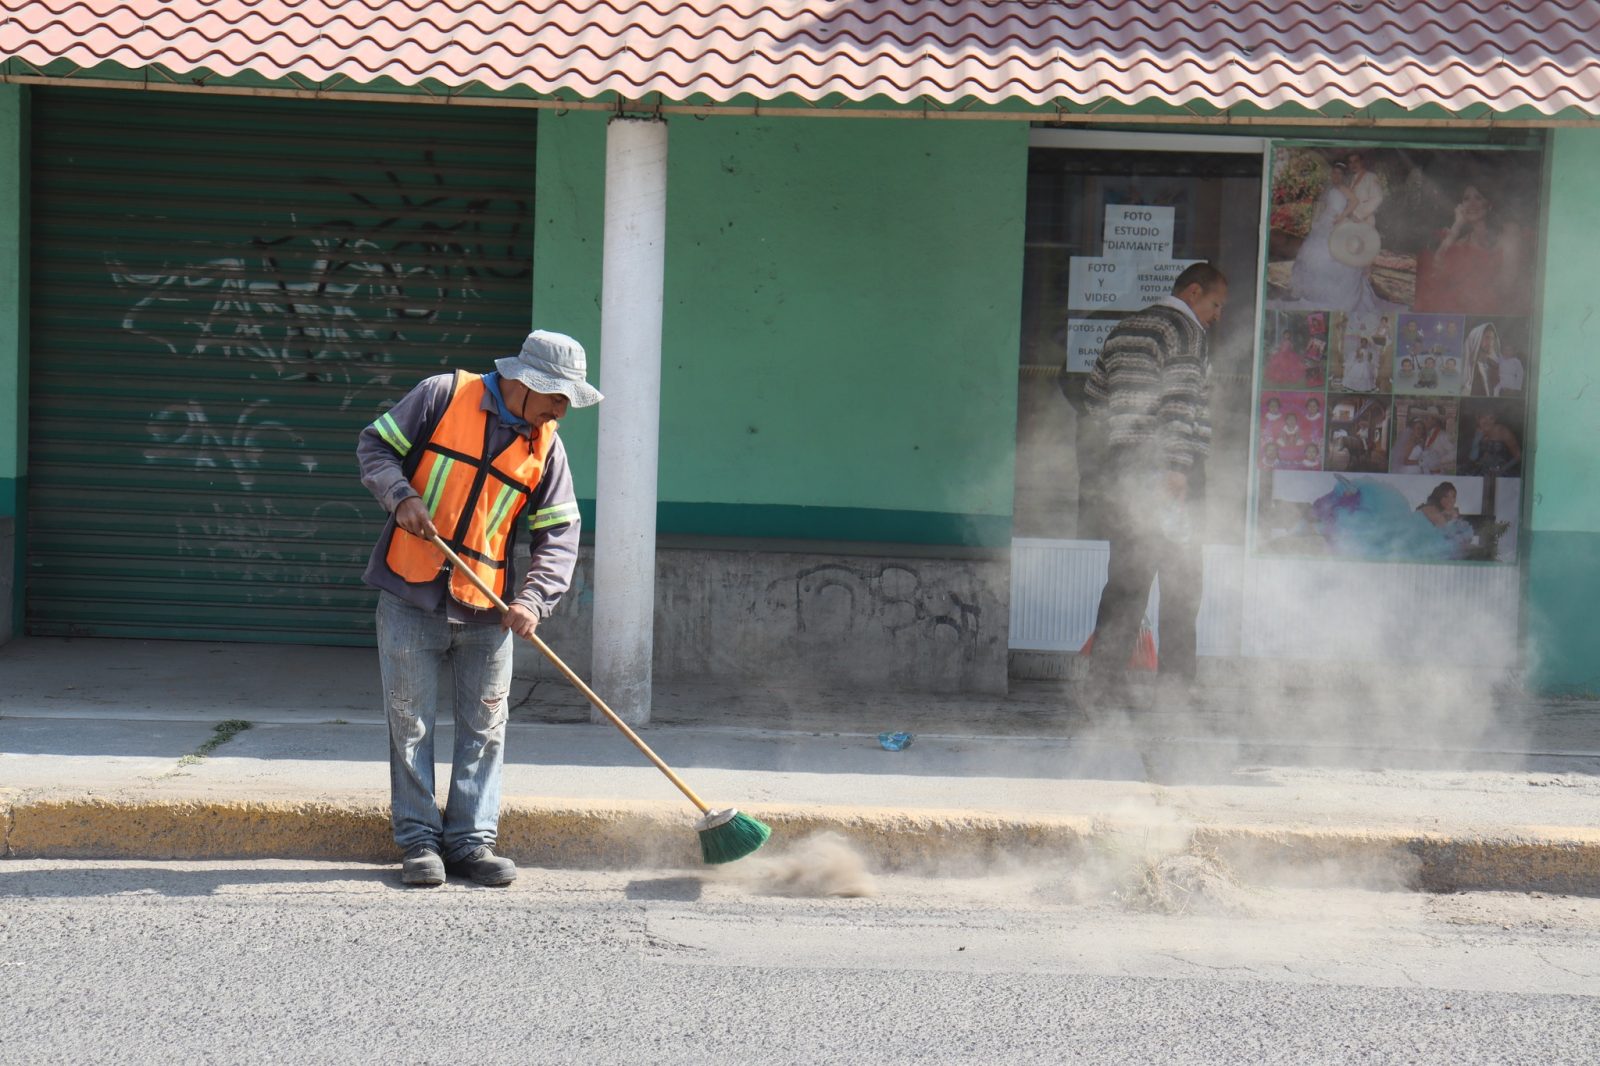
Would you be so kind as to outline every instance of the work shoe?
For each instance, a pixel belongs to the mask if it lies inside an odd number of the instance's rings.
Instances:
[[[447,864],[450,874],[467,878],[481,885],[498,887],[510,884],[517,876],[516,867],[510,859],[495,855],[488,845],[480,845],[461,859]]]
[[[445,881],[445,868],[442,858],[434,845],[425,843],[413,846],[405,855],[402,865],[402,880],[405,884],[419,886],[437,886]]]

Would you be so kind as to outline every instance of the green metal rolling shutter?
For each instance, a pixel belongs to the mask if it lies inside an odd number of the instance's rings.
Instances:
[[[29,497],[26,616],[30,633],[353,644],[370,643],[374,594],[359,581],[383,513],[359,481],[353,452],[358,432],[419,379],[455,367],[479,369],[516,348],[530,326],[535,123],[530,112],[61,90],[34,93]]]

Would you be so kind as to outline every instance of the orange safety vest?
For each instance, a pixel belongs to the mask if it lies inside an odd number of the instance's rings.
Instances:
[[[555,423],[546,423],[529,438],[519,434],[497,455],[488,455],[488,443],[497,423],[493,414],[480,409],[487,389],[481,376],[457,370],[450,402],[427,438],[406,456],[408,480],[419,493],[441,537],[505,601],[510,601],[508,562],[515,518],[527,502],[531,487],[538,484],[557,429]],[[387,567],[410,584],[433,581],[447,564],[443,553],[431,543],[394,526],[385,557]],[[452,570],[448,591],[458,602],[477,609],[490,609],[495,605],[462,574]]]

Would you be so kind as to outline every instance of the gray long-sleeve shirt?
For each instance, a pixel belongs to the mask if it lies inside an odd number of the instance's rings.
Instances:
[[[532,490],[529,502],[514,520],[518,527],[526,520],[531,538],[530,566],[513,601],[531,610],[541,621],[549,616],[569,586],[576,561],[580,532],[580,519],[564,446],[558,434],[553,438],[540,481]],[[375,422],[362,429],[356,448],[362,482],[390,514],[363,576],[368,585],[395,594],[420,609],[435,612],[443,601],[451,621],[482,623],[499,622],[498,610],[473,610],[455,601],[447,592],[447,569],[429,584],[410,584],[388,569],[383,550],[395,525],[395,511],[404,500],[420,495],[401,469],[404,457]],[[455,377],[451,373],[425,378],[385,414],[386,428],[412,446],[420,446],[448,406]],[[481,407],[494,424],[488,447],[496,455],[518,434],[528,437],[530,430],[503,422],[495,397],[486,391]],[[515,532],[507,554],[514,553]],[[518,587],[514,573],[512,587]]]

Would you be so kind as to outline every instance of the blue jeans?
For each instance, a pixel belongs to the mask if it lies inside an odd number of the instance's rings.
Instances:
[[[433,843],[448,863],[460,860],[478,846],[496,844],[509,690],[512,673],[512,634],[498,625],[450,623],[442,607],[435,613],[426,612],[389,593],[381,591],[376,614],[378,649],[390,738],[391,822],[395,841],[403,851],[422,843]],[[453,693],[454,743],[451,778],[445,809],[441,814],[434,797],[434,731],[440,692]]]

